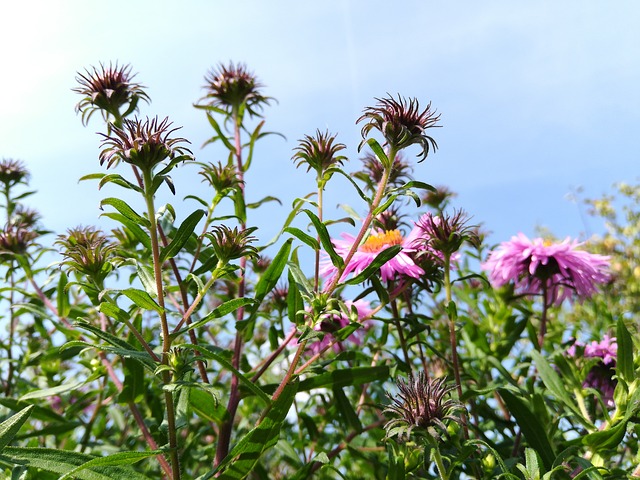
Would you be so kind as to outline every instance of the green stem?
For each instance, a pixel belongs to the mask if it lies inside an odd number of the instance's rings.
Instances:
[[[350,250],[344,259],[344,266],[338,269],[336,273],[328,284],[324,289],[324,292],[330,295],[334,292],[341,279],[343,273],[359,247],[374,218],[374,212],[379,206],[384,196],[391,171],[391,167],[384,169],[383,174],[378,186],[367,215],[364,220],[361,228],[356,237]],[[388,157],[390,161],[389,166],[393,165],[397,151],[391,147]]]
[[[155,214],[154,195],[151,189],[153,182],[151,170],[143,170],[144,195],[150,224],[150,234],[152,250],[152,256],[158,303],[161,308],[160,316],[162,336],[162,363],[168,366],[171,344],[171,338],[165,310],[165,303],[158,235],[158,227]],[[177,480],[181,478],[175,416],[174,400],[172,392],[164,392],[166,407],[171,464],[173,476],[173,480]],[[171,374],[169,370],[164,370],[162,374],[163,382],[168,385],[171,381]]]
[[[215,465],[219,465],[229,452],[231,435],[234,421],[240,399],[239,390],[239,381],[235,375],[231,378],[229,399],[227,406],[228,419],[222,424],[219,434],[215,460]],[[243,205],[245,205],[244,167],[242,158],[241,127],[242,119],[235,108],[232,114],[234,126],[235,157],[240,193],[243,198]],[[241,360],[243,343],[242,332],[238,330],[235,337],[232,360],[232,364],[234,368],[239,369]],[[243,298],[245,295],[246,281],[245,272],[247,260],[246,255],[240,258],[239,263],[241,272],[238,287],[238,293],[237,298]],[[239,307],[236,312],[236,322],[241,322],[244,317],[244,307]],[[246,230],[246,210],[242,212],[243,216],[241,223],[241,231]]]
[[[547,324],[548,310],[549,307],[548,302],[548,287],[547,282],[543,282],[542,287],[543,308],[541,315],[541,321],[539,334],[538,341],[538,348],[540,352],[542,351],[543,343],[547,328]]]
[[[405,361],[410,372],[412,371],[412,367],[407,346],[399,316],[399,311],[397,305],[397,299],[393,299],[390,303],[392,311],[394,325],[395,325],[398,332],[398,335]]]
[[[315,256],[315,263],[314,286],[314,291],[317,292],[319,287],[319,280],[320,258],[320,251],[316,249]],[[318,185],[318,190],[317,194],[318,198],[318,209],[317,207],[319,221],[320,219],[321,223],[323,219],[323,185],[319,180]],[[320,243],[319,234],[316,238]]]
[[[441,480],[448,480],[449,476],[445,467],[441,453],[439,448],[438,441],[430,437],[429,443],[431,447],[430,455],[433,461],[435,462],[438,473]]]
[[[451,263],[451,254],[444,252],[444,283],[446,299],[446,305],[449,321],[449,332],[452,360],[457,393],[461,402],[462,399],[462,393],[460,367],[457,346],[456,319],[450,310],[452,306],[452,290],[450,277]],[[461,417],[465,439],[469,439],[468,427],[466,413],[462,413]]]

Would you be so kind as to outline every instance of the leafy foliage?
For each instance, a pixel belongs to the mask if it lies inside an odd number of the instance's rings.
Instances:
[[[640,186],[619,185],[618,196],[586,201],[594,215],[605,220],[606,232],[581,248],[609,256],[612,276],[596,295],[575,303],[546,301],[546,284],[560,266],[550,261],[533,274],[543,292],[515,291],[513,281],[494,289],[480,269],[491,251],[461,209],[445,214],[454,193],[412,177],[412,166],[402,157],[408,148],[417,148],[421,161],[436,151],[437,142],[425,131],[440,124],[435,110],[400,96],[380,99],[360,116],[364,166],[351,168],[342,144],[327,132],[305,137],[293,151],[293,167],[307,164],[313,191],[303,198],[283,200],[291,207],[276,239],[265,241],[251,224],[277,197],[247,202],[244,175],[259,156],[259,141],[266,136],[264,110],[272,100],[262,94],[263,86],[243,64],[213,68],[206,78],[207,93],[197,106],[214,132],[205,147],[223,152],[224,162],[192,162],[210,189],[210,199],[188,194],[180,205],[155,206],[159,187],[165,183],[173,193],[186,189],[168,175],[193,157],[168,119],[140,121],[129,118],[148,97],[126,67],[94,68],[79,76],[83,123],[99,110],[104,121],[103,148],[95,164],[114,170],[82,177],[123,193],[102,200],[103,215],[113,228],[108,234],[93,227],[72,227],[53,241],[27,206],[29,174],[24,163],[11,159],[0,161],[0,180],[6,224],[0,235],[0,268],[6,282],[0,291],[2,321],[0,377],[0,470],[5,477],[28,479],[216,478],[519,479],[609,479],[639,477],[640,343],[637,315],[640,310]],[[345,211],[365,211],[364,217],[327,218],[325,188],[335,175],[346,178],[363,204]],[[335,240],[340,228],[352,228],[352,244]],[[232,205],[233,215],[220,216],[221,201]],[[193,199],[198,207],[182,215]],[[395,270],[380,273],[392,261]]]

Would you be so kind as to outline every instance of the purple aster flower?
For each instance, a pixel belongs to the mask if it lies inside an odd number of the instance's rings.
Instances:
[[[539,294],[546,288],[548,296],[548,304],[560,305],[565,298],[572,298],[573,292],[580,298],[588,298],[597,291],[597,285],[609,281],[609,257],[591,253],[578,249],[583,243],[567,238],[560,243],[552,243],[541,238],[530,239],[520,233],[507,242],[502,242],[499,247],[490,254],[486,262],[481,265],[483,269],[489,271],[489,278],[493,286],[498,287],[514,281],[516,292],[524,295]]]
[[[343,312],[339,315],[331,315],[321,321],[315,326],[315,330],[324,332],[325,334],[321,340],[314,341],[308,345],[308,351],[314,354],[321,352],[334,338],[333,333],[349,325],[350,321],[349,317]],[[345,305],[347,309],[351,310],[352,306],[356,308],[358,314],[358,318],[364,327],[355,331],[348,337],[348,341],[360,346],[366,329],[370,327],[371,323],[368,319],[371,314],[372,310],[368,301],[364,300],[358,300],[354,301],[346,301]],[[339,352],[343,350],[341,342],[333,344],[334,351]],[[292,344],[297,344],[295,340]]]
[[[617,343],[616,338],[605,334],[603,338],[600,342],[594,341],[586,345],[577,342],[568,349],[568,354],[575,357],[579,357],[581,353],[584,358],[600,358],[601,360],[590,369],[583,383],[583,388],[591,388],[600,392],[603,402],[610,407],[614,407],[614,393],[617,382],[613,377],[615,372],[617,353]]]
[[[399,275],[404,275],[414,278],[418,278],[425,273],[411,258],[409,254],[415,250],[402,235],[399,230],[374,230],[365,241],[358,248],[343,273],[343,278],[351,273],[357,275],[370,265],[379,253],[388,248],[397,245],[402,245],[402,249],[397,255],[380,267],[380,273],[383,281],[392,281]],[[342,233],[343,240],[332,239],[336,251],[343,259],[347,256],[355,241],[355,237],[349,234]],[[330,261],[326,255],[322,262],[320,272],[322,276],[331,278],[336,273],[337,269]]]

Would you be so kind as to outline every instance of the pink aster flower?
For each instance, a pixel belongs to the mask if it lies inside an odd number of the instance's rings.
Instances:
[[[610,407],[614,407],[614,393],[617,382],[614,378],[615,372],[617,353],[617,342],[616,338],[605,334],[601,341],[593,341],[585,346],[578,341],[568,349],[568,354],[575,357],[594,358],[602,359],[590,369],[583,383],[583,388],[591,388],[600,392],[603,402]]]
[[[349,325],[350,321],[347,315],[346,316],[342,311],[340,315],[332,315],[322,320],[316,325],[315,330],[324,332],[325,334],[321,340],[314,341],[308,345],[308,351],[315,354],[323,350],[334,338],[333,333]],[[352,306],[356,308],[359,321],[363,323],[364,328],[361,328],[353,332],[346,340],[357,345],[361,344],[366,329],[371,326],[371,322],[368,320],[371,314],[372,310],[368,301],[364,300],[358,300],[356,301],[346,301],[345,306],[350,310]],[[338,342],[333,345],[334,351],[339,352],[343,350],[342,342]],[[295,340],[292,344],[297,344]]]
[[[418,278],[425,273],[412,259],[409,254],[416,251],[402,235],[399,230],[375,230],[358,248],[343,272],[343,278],[352,273],[357,275],[370,265],[379,253],[388,248],[397,245],[401,245],[402,249],[399,253],[380,268],[380,273],[383,281],[393,280],[399,275],[404,275],[414,278]],[[344,240],[332,239],[336,252],[344,259],[353,246],[356,238],[344,232],[341,236]],[[329,278],[336,274],[337,269],[326,256],[322,263],[320,271],[321,275]]]
[[[608,272],[609,257],[591,253],[578,249],[583,243],[567,238],[560,243],[552,243],[539,238],[531,240],[520,232],[509,241],[501,243],[499,247],[490,254],[486,262],[481,265],[483,269],[489,271],[489,278],[493,286],[498,287],[514,281],[516,292],[522,294],[541,294],[546,288],[548,304],[560,305],[565,298],[572,298],[573,293],[581,298],[591,297],[597,290],[597,285],[607,282],[610,277]]]

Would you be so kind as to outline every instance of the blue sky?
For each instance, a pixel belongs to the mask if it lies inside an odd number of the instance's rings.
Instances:
[[[445,184],[459,193],[454,206],[465,209],[494,233],[490,239],[497,243],[520,231],[532,236],[537,225],[547,226],[558,236],[579,236],[585,229],[576,205],[565,198],[574,187],[584,187],[588,196],[600,196],[617,181],[637,179],[640,141],[640,4],[635,2],[553,1],[527,2],[489,1],[436,2],[423,0],[405,1],[209,1],[117,0],[108,2],[24,0],[0,3],[0,156],[25,160],[32,173],[32,186],[39,191],[30,201],[42,214],[45,225],[58,233],[71,226],[99,223],[99,199],[120,193],[114,190],[98,192],[95,183],[76,181],[82,175],[102,171],[97,160],[101,123],[96,116],[85,129],[73,108],[80,97],[72,91],[76,72],[100,62],[130,63],[153,100],[140,114],[169,116],[191,142],[198,161],[217,161],[224,157],[216,147],[199,148],[211,133],[204,116],[191,105],[201,97],[204,75],[214,65],[231,61],[246,63],[266,85],[265,92],[279,101],[266,110],[267,129],[281,132],[288,140],[273,138],[262,143],[247,181],[250,201],[270,194],[280,197],[285,204],[249,221],[260,226],[264,240],[276,231],[292,200],[313,190],[313,179],[289,160],[299,138],[320,129],[337,133],[352,161],[349,170],[358,170],[359,127],[354,124],[363,109],[388,92],[416,98],[425,106],[429,101],[442,114],[442,128],[433,132],[440,149],[414,169],[416,179],[436,185]],[[178,195],[159,198],[177,205],[188,193],[206,195],[192,166],[174,176]],[[358,211],[364,210],[355,195],[344,195],[347,184],[336,183],[325,199],[330,206],[346,201]]]

